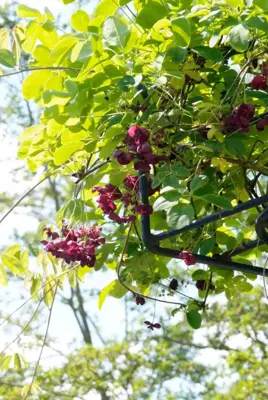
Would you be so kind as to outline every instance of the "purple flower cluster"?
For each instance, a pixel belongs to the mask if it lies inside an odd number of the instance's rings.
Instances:
[[[153,211],[152,206],[144,204],[139,204],[139,196],[138,198],[139,187],[138,176],[127,175],[124,180],[123,183],[125,190],[123,193],[118,187],[111,184],[107,184],[104,186],[97,186],[93,187],[92,192],[96,192],[100,195],[97,200],[98,205],[104,213],[106,215],[113,221],[117,222],[118,224],[134,222],[136,219],[135,213],[142,215],[150,215]],[[116,200],[120,200],[123,204],[126,209],[129,208],[132,214],[127,216],[119,216],[116,212],[117,206],[115,202]],[[149,196],[153,195],[159,188],[152,189],[152,181],[150,178],[148,181],[148,192]]]
[[[228,116],[224,121],[224,126],[227,133],[231,133],[237,131],[244,133],[249,131],[250,122],[254,115],[255,111],[255,106],[251,104],[245,104],[243,103],[238,106],[231,115]]]
[[[52,231],[48,226],[43,229],[50,241],[46,240],[42,240],[41,243],[45,245],[45,250],[57,258],[63,259],[68,264],[74,262],[78,262],[82,266],[94,267],[96,261],[95,248],[105,243],[105,239],[99,236],[102,228],[98,226],[91,227],[89,228],[81,227],[75,230],[63,223],[60,236],[57,232]]]
[[[119,200],[123,203],[126,208],[131,205],[136,205],[136,195],[133,191],[134,197],[131,192],[127,192],[123,194],[118,187],[111,184],[106,184],[104,187],[98,186],[93,187],[92,192],[97,192],[99,195],[97,202],[99,206],[106,216],[107,215],[112,220],[119,224],[133,222],[136,220],[136,216],[132,215],[120,217],[115,211],[117,207],[115,200]]]
[[[196,257],[192,254],[186,251],[183,251],[179,253],[179,258],[183,260],[187,266],[193,265],[196,264],[197,260],[196,262]]]
[[[169,162],[169,157],[162,155],[154,155],[152,149],[148,141],[150,136],[149,131],[144,128],[137,125],[132,125],[128,130],[123,143],[127,146],[129,151],[125,151],[119,150],[115,151],[113,155],[114,157],[120,165],[126,165],[134,160],[134,169],[138,171],[149,172],[151,167],[149,165],[154,165],[162,161]]]

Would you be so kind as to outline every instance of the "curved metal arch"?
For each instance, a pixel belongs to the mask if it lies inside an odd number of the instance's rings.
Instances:
[[[155,235],[151,234],[150,221],[150,216],[142,216],[141,224],[142,226],[142,237],[145,247],[150,251],[156,254],[163,255],[172,258],[180,259],[180,250],[171,249],[160,246],[160,242],[165,239],[178,235],[184,232],[196,229],[205,225],[252,208],[258,205],[268,203],[268,194],[263,196],[238,205],[231,210],[225,210],[202,218],[195,221],[180,229],[172,230]],[[237,271],[259,275],[263,275],[268,276],[268,269],[264,271],[261,267],[249,265],[232,261],[232,257],[259,246],[263,244],[268,244],[268,235],[266,232],[266,227],[268,227],[268,207],[257,217],[255,227],[256,232],[259,238],[258,240],[251,241],[240,246],[233,251],[224,253],[216,257],[212,257],[195,254],[194,255],[198,263],[209,265],[221,269]],[[140,173],[139,184],[141,200],[145,204],[149,204],[148,189],[148,182],[147,177],[143,172]]]

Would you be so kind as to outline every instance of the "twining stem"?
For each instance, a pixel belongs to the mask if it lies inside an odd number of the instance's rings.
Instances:
[[[133,222],[132,222],[126,235],[123,247],[117,266],[116,270],[118,279],[121,285],[135,296],[140,295],[140,294],[135,291],[127,286],[121,278],[120,275],[120,270],[123,259],[123,257],[125,253],[129,239],[131,230],[133,225]],[[157,301],[163,303],[170,304],[179,305],[183,307],[186,307],[186,305],[182,303],[178,302],[172,302],[165,300],[160,299],[145,295],[142,295],[143,298],[150,300]]]
[[[108,160],[106,160],[99,164],[93,167],[84,173],[80,175],[82,176],[76,181],[76,184],[80,183],[83,179],[84,179],[91,173],[97,170],[103,166],[109,163],[110,162],[109,158]]]
[[[53,70],[72,71],[79,71],[82,69],[78,68],[67,67],[63,67],[57,66],[59,67],[53,66],[40,67],[42,66],[38,67],[34,67],[23,69],[21,69],[18,71],[13,72],[1,75],[0,74],[0,79],[25,72],[29,72],[41,70]]]
[[[45,177],[31,188],[11,207],[4,215],[0,220],[0,225],[6,218],[19,204],[30,194],[40,185],[46,180],[53,175],[51,174]]]
[[[213,273],[211,270],[210,275],[207,288],[204,300],[202,306],[203,306],[203,310],[205,310],[206,303],[208,296],[212,280]]]
[[[46,342],[50,325],[53,308],[56,296],[58,286],[58,282],[57,280],[56,287],[53,297],[51,306],[49,312],[49,316],[48,318],[46,330],[44,338],[42,345],[37,362],[35,368],[33,376],[28,390],[24,398],[24,400],[26,400],[30,394],[36,377],[38,368],[41,360],[42,355]]]

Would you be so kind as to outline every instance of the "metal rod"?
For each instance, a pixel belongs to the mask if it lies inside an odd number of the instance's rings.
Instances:
[[[264,203],[268,201],[268,195],[255,199],[249,201],[234,207],[232,210],[224,210],[222,211],[197,220],[182,228],[177,230],[173,230],[156,235],[152,235],[150,227],[150,216],[142,216],[141,225],[142,223],[142,238],[147,249],[153,253],[173,258],[180,259],[180,255],[181,251],[177,250],[160,247],[159,242],[165,239],[182,233],[189,230],[192,230],[205,225],[238,213]],[[263,275],[268,276],[268,269],[264,271],[263,268],[246,264],[234,262],[230,258],[234,256],[253,248],[257,247],[262,244],[268,243],[268,236],[265,229],[268,223],[268,208],[260,214],[256,221],[256,231],[260,239],[246,243],[233,250],[222,254],[216,257],[210,257],[197,254],[193,254],[198,263],[209,265],[218,269],[233,270],[239,271],[245,273],[249,273],[257,275]],[[146,175],[142,172],[140,172],[139,184],[141,199],[144,204],[149,204],[148,189],[148,184]]]

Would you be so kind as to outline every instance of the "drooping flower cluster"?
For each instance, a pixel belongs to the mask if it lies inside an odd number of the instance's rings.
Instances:
[[[244,133],[249,131],[250,122],[254,115],[255,111],[255,106],[251,104],[247,104],[243,103],[238,106],[231,115],[227,116],[224,121],[224,126],[227,133],[231,133],[236,131]]]
[[[106,184],[104,187],[100,186],[93,187],[92,192],[97,192],[99,195],[97,202],[99,206],[106,216],[107,215],[112,220],[120,224],[125,223],[133,222],[137,219],[135,215],[123,216],[119,216],[115,211],[117,207],[115,201],[119,200],[123,203],[125,207],[132,205],[133,207],[136,203],[136,193],[133,191],[134,197],[131,192],[127,192],[123,194],[118,187],[111,184]]]
[[[105,239],[99,236],[101,231],[101,227],[97,226],[87,228],[85,227],[81,227],[76,230],[63,224],[60,234],[52,231],[48,226],[43,229],[50,241],[46,240],[42,240],[41,243],[45,245],[45,250],[57,258],[63,259],[68,265],[72,262],[78,262],[82,267],[86,266],[91,267],[95,266],[96,259],[95,248],[105,243]]]
[[[125,188],[125,191],[121,191],[118,187],[111,184],[107,184],[104,186],[96,186],[92,189],[92,193],[97,192],[99,195],[97,202],[102,211],[113,221],[117,222],[118,224],[134,222],[136,218],[135,214],[137,213],[141,215],[148,215],[152,214],[153,210],[152,205],[143,204],[139,204],[139,195],[138,197],[139,187],[138,176],[127,175],[124,180],[123,184]],[[116,200],[120,200],[123,204],[125,208],[129,210],[131,214],[127,216],[120,216],[116,213],[117,205],[115,202]],[[154,194],[159,188],[152,189],[152,181],[150,178],[148,181],[148,195],[150,196]]]
[[[151,167],[150,166],[158,163],[162,161],[169,162],[169,157],[162,155],[154,155],[152,149],[149,143],[149,139],[150,135],[149,131],[144,128],[137,125],[132,125],[128,130],[124,140],[124,144],[128,147],[128,151],[118,150],[114,152],[114,157],[120,165],[126,165],[134,160],[134,169],[138,171],[149,172]]]
[[[186,251],[183,251],[179,253],[179,258],[183,260],[187,266],[188,266],[196,264],[197,261],[195,256],[192,254]]]

